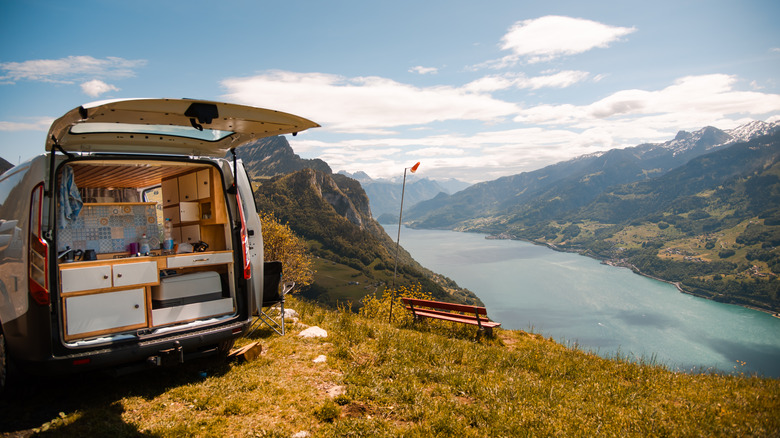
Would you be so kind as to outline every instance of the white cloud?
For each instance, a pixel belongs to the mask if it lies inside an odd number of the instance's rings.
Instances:
[[[48,118],[43,117],[24,122],[16,122],[0,121],[0,131],[10,132],[13,131],[47,131],[54,120],[54,118]]]
[[[462,149],[451,147],[430,147],[414,150],[414,156],[425,157],[453,156],[460,156],[465,154],[465,151]]]
[[[755,114],[763,114],[780,110],[780,95],[735,90],[734,85],[738,80],[733,76],[721,74],[682,77],[664,89],[652,91],[634,89],[622,90],[593,103],[581,106],[569,105],[542,105],[524,110],[515,120],[523,123],[592,125],[603,119],[613,123],[622,120],[641,118],[646,122],[655,119],[660,115],[669,115],[662,119],[674,125],[697,126],[711,124],[715,121],[736,115]]]
[[[416,66],[411,68],[407,71],[414,73],[417,73],[423,75],[430,74],[434,74],[438,73],[438,69],[434,67],[433,67]]]
[[[537,90],[543,88],[566,88],[576,84],[585,80],[590,76],[586,71],[567,71],[554,72],[550,71],[540,76],[528,77],[521,73],[509,73],[501,75],[494,75],[486,76],[466,84],[465,89],[475,92],[490,92],[513,88]]]
[[[486,180],[537,169],[550,164],[582,155],[649,142],[669,141],[679,129],[696,130],[709,125],[728,130],[752,119],[770,117],[775,121],[780,110],[780,95],[737,90],[737,77],[716,74],[680,78],[668,86],[657,90],[621,90],[589,104],[540,105],[523,109],[512,123],[497,124],[494,128],[475,132],[470,129],[449,129],[447,135],[426,135],[421,132],[406,130],[406,135],[366,137],[335,142],[307,139],[291,140],[297,152],[300,144],[309,156],[321,156],[335,168],[351,171],[363,170],[373,177],[393,177],[409,162],[424,160],[426,176],[439,178],[454,177],[472,182]],[[516,86],[512,77],[504,75],[490,77],[463,87],[482,92]]]
[[[0,69],[3,73],[0,77],[2,81],[12,81],[24,80],[63,83],[70,84],[83,77],[114,78],[123,78],[135,76],[134,70],[145,65],[146,60],[129,60],[117,57],[108,57],[104,59],[99,59],[89,56],[70,56],[65,58],[57,59],[32,60],[21,62],[10,62],[0,63]]]
[[[623,37],[636,31],[635,27],[617,27],[585,19],[560,16],[546,16],[538,18],[516,22],[502,38],[501,49],[512,53],[499,60],[490,61],[477,66],[482,67],[503,68],[511,66],[523,60],[529,63],[547,62],[560,57],[583,53],[596,48],[604,48]]]
[[[119,88],[96,79],[81,84],[82,91],[86,94],[92,97],[97,97],[107,92],[112,91],[119,91]]]
[[[347,77],[317,73],[300,73],[281,71],[273,71],[251,77],[226,79],[220,84],[228,90],[223,97],[230,101],[257,106],[271,107],[301,115],[311,119],[330,130],[342,132],[361,132],[388,133],[388,129],[406,126],[418,126],[440,121],[459,120],[496,121],[518,113],[519,107],[515,104],[499,100],[487,95],[472,92],[466,88],[459,88],[448,86],[418,87],[379,77]]]

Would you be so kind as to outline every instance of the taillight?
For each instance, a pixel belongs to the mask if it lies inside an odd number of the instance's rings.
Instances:
[[[44,187],[42,182],[34,188],[31,196],[29,228],[29,243],[28,268],[29,290],[34,301],[42,305],[47,305],[50,303],[48,265],[48,245],[42,236],[42,214]]]
[[[243,268],[244,272],[244,279],[249,280],[251,277],[251,272],[250,257],[248,235],[247,228],[240,195],[240,191],[236,190],[236,197],[241,225],[241,242],[244,258],[244,264]]]

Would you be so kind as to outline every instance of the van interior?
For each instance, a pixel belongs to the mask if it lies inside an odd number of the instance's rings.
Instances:
[[[136,160],[91,160],[70,162],[60,167],[56,182],[57,206],[56,219],[57,264],[60,275],[58,304],[61,308],[63,340],[70,343],[88,342],[125,335],[133,336],[173,327],[204,323],[215,318],[229,317],[236,312],[233,250],[223,180],[219,168],[207,162],[188,162]],[[166,237],[172,237],[173,245],[165,245]]]

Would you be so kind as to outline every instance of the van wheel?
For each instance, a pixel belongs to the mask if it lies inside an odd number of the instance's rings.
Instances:
[[[218,346],[218,350],[219,354],[223,356],[227,356],[229,354],[233,347],[235,342],[235,339],[228,339],[230,340],[225,340],[220,342]]]

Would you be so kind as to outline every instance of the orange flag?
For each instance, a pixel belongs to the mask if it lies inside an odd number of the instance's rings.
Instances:
[[[413,174],[417,170],[420,164],[420,162],[418,162],[412,167],[411,168],[410,170]]]

